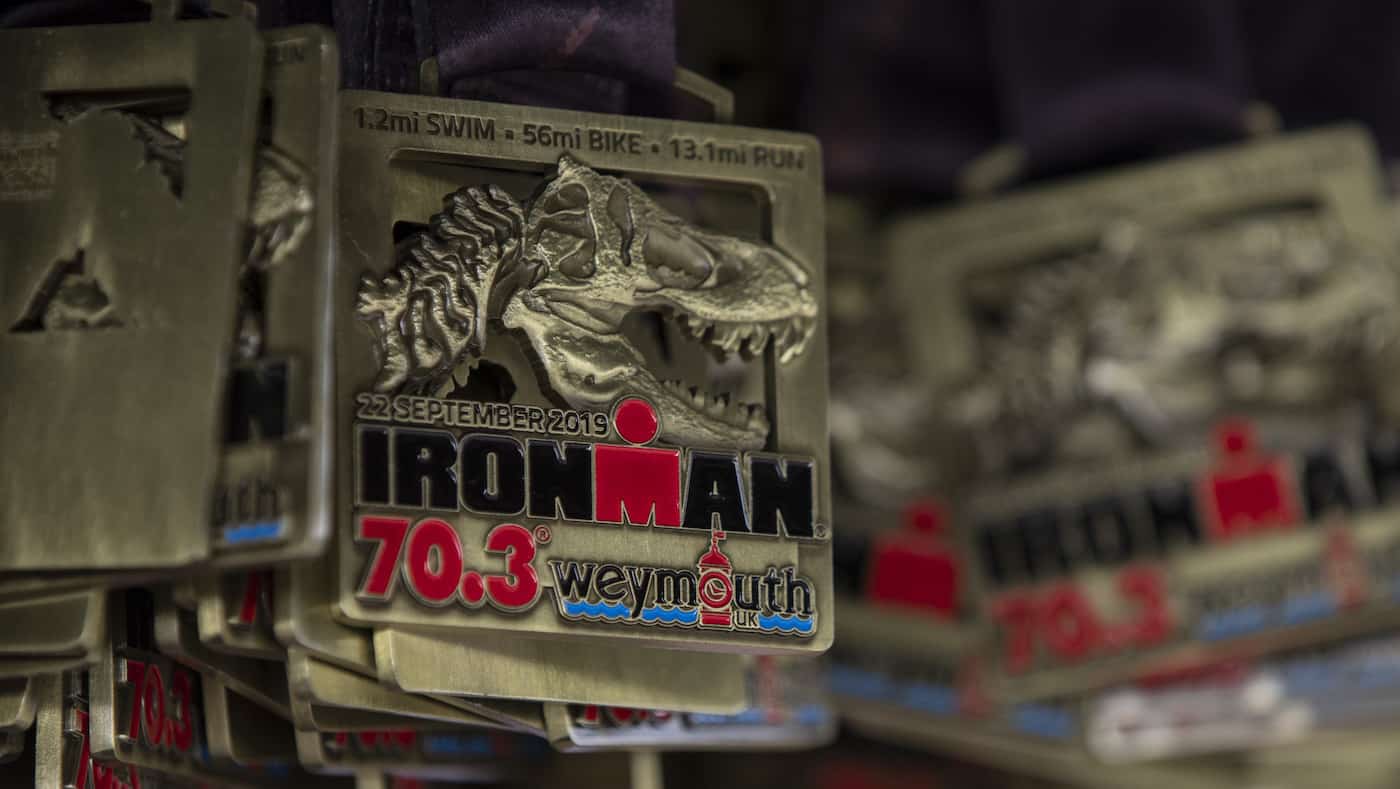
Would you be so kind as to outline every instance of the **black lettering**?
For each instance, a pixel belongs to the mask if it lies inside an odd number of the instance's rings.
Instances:
[[[1134,552],[1134,538],[1128,516],[1118,497],[1107,496],[1083,503],[1077,521],[1092,560],[1099,564],[1112,565],[1130,561]]]
[[[455,472],[456,448],[451,432],[436,430],[398,429],[393,432],[394,456],[394,505],[410,507],[430,507],[438,509],[456,509],[456,487]],[[424,486],[428,488],[425,499]]]
[[[607,564],[599,566],[594,587],[601,598],[609,602],[617,602],[627,596],[626,578],[621,567],[614,564]]]
[[[570,561],[550,560],[549,565],[555,580],[555,590],[565,599],[586,599],[588,594],[597,565],[594,563]]]
[[[734,602],[737,607],[745,610],[758,611],[761,607],[761,594],[760,585],[762,580],[762,576],[737,574],[734,577]]]
[[[518,441],[510,437],[490,434],[471,434],[461,440],[461,500],[466,507],[476,512],[496,514],[513,514],[521,512],[525,505],[525,466],[524,449]]]
[[[783,577],[786,596],[786,605],[785,612],[789,614],[799,614],[803,616],[810,616],[812,612],[813,594],[812,588],[808,582],[797,577],[792,567],[784,567],[783,572]]]
[[[814,536],[815,511],[814,506],[813,465],[811,461],[758,456],[749,459],[752,500],[751,530],[755,533],[777,536],[780,529],[785,536],[810,538]]]
[[[1400,436],[1393,431],[1383,431],[1371,436],[1367,442],[1367,464],[1377,505],[1383,505],[1390,501],[1400,486]]]
[[[728,531],[747,531],[738,457],[734,454],[696,451],[691,453],[682,527],[710,531],[717,516],[719,528]]]
[[[357,464],[359,475],[359,501],[364,503],[389,505],[390,501],[389,488],[389,432],[388,428],[357,425]]]
[[[562,446],[550,440],[528,440],[528,454],[530,477],[528,514],[533,518],[580,520],[593,520],[592,445],[566,441]]]
[[[288,404],[289,372],[287,362],[281,360],[249,366],[237,366],[231,372],[228,391],[229,401],[226,413],[225,443],[236,444],[261,439],[280,439],[288,433]]]
[[[1063,574],[1069,570],[1070,564],[1056,512],[1050,509],[1041,509],[1022,514],[1014,519],[1012,528],[1016,531],[1021,563],[1028,580],[1035,580],[1046,576]]]
[[[1008,583],[1011,578],[1005,557],[1008,552],[1017,550],[1017,534],[1007,523],[997,522],[977,524],[975,529],[977,546],[984,576],[1000,586]]]
[[[762,582],[764,588],[766,609],[771,612],[778,612],[783,611],[779,606],[778,592],[778,588],[781,584],[781,579],[777,574],[775,568],[769,567],[765,572]]]
[[[697,588],[697,580],[693,572],[686,570],[659,568],[655,570],[656,588],[656,602],[661,605],[676,606],[696,606],[698,597]]]
[[[1194,497],[1189,483],[1182,482],[1171,486],[1164,486],[1150,489],[1145,492],[1156,548],[1159,554],[1166,555],[1174,541],[1183,540],[1186,544],[1195,545],[1203,541]]]
[[[1323,451],[1308,454],[1303,459],[1302,488],[1308,520],[1317,520],[1328,514],[1353,512],[1355,506],[1345,473],[1334,455],[1329,452]]]

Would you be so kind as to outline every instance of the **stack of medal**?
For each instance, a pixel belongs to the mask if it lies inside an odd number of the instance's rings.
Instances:
[[[39,786],[306,783],[307,774],[495,779],[539,760],[541,749],[806,747],[826,741],[834,727],[823,697],[801,678],[833,638],[825,398],[821,177],[816,142],[801,135],[337,89],[334,37],[317,27],[257,32],[236,3],[211,3],[214,18],[189,21],[159,2],[152,23],[4,32],[1,59],[22,89],[0,98],[8,126],[0,135],[1,301],[12,316],[0,341],[5,441],[27,455],[0,475],[3,514],[0,602],[10,624],[0,652],[6,754],[19,749],[35,718],[25,755]],[[670,378],[731,388],[716,396]]]
[[[1199,768],[1128,768],[1101,764],[1074,743],[1075,707],[1058,698],[1039,703],[1005,704],[990,696],[983,673],[989,632],[969,594],[966,562],[944,506],[926,495],[947,485],[931,434],[936,403],[927,384],[911,374],[912,354],[888,272],[868,253],[881,248],[876,227],[857,203],[829,198],[828,244],[832,314],[832,404],[833,461],[838,478],[835,507],[843,529],[834,544],[841,634],[826,660],[830,690],[843,722],[859,734],[1040,778],[1050,777],[1076,785],[1115,787],[1214,786],[1215,772]]]
[[[430,97],[346,92],[341,103],[341,266],[336,303],[347,308],[337,335],[339,436],[352,461],[339,465],[339,528],[331,562],[295,567],[279,578],[279,624],[304,648],[310,668],[334,664],[400,692],[433,695],[504,723],[545,734],[560,749],[812,747],[831,737],[832,720],[821,698],[779,678],[832,641],[826,438],[820,167],[816,143],[808,137],[719,126],[491,105]],[[684,72],[678,86],[708,87]],[[708,86],[717,107],[733,101]]]
[[[1390,366],[1400,282],[1372,147],[1362,132],[1343,129],[1282,138],[1034,191],[899,224],[888,245],[914,343],[911,362],[938,412],[928,433],[941,450],[939,490],[950,491],[951,533],[890,535],[864,544],[845,562],[863,571],[864,602],[844,604],[833,687],[853,724],[864,730],[974,757],[995,758],[1084,785],[1203,785],[1240,780],[1252,762],[1272,785],[1337,784],[1336,761],[1323,746],[1221,762],[1201,755],[1308,741],[1330,744],[1349,733],[1395,726],[1389,703],[1389,639],[1375,634],[1395,626],[1393,553],[1400,542],[1400,519],[1390,504],[1396,463]],[[1006,730],[980,740],[970,723],[950,733],[947,719],[967,716],[969,695]],[[924,624],[908,613],[906,632],[882,627],[870,608],[922,609]],[[909,583],[910,571],[955,582]],[[1374,771],[1354,784],[1380,786]]]

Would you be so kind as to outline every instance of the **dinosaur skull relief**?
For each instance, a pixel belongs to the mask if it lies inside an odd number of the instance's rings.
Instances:
[[[817,308],[806,269],[775,246],[706,231],[664,210],[631,181],[601,174],[565,155],[552,175],[522,204],[495,185],[460,189],[444,198],[444,210],[398,247],[396,268],[381,277],[362,277],[356,312],[373,332],[380,369],[374,388],[384,393],[435,391],[485,350],[488,322],[495,320],[525,338],[549,393],[573,409],[606,410],[623,394],[643,396],[657,407],[663,441],[676,444],[762,448],[770,426],[761,406],[733,401],[726,395],[710,396],[676,382],[659,381],[621,331],[624,318],[635,312],[655,312],[678,323],[696,341],[725,356],[758,357],[772,344],[776,364],[786,364],[802,354],[816,328]]]

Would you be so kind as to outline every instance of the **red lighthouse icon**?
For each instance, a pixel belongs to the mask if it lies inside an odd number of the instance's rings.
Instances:
[[[712,531],[710,549],[697,561],[698,579],[698,591],[701,604],[699,623],[701,627],[728,629],[732,626],[732,614],[731,605],[734,594],[732,562],[719,550],[719,542],[726,537],[724,530]]]

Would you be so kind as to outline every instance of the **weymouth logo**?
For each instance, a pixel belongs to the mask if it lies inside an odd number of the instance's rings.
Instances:
[[[560,560],[549,560],[560,615],[568,619],[603,621],[627,624],[777,633],[806,637],[814,634],[816,622],[814,591],[810,582],[798,576],[793,567],[769,568],[762,575],[735,573],[728,557],[719,548],[725,532],[713,531],[709,549],[698,558],[694,569],[657,567]]]
[[[626,444],[599,444],[534,438],[523,440],[498,433],[473,432],[457,437],[452,431],[357,424],[358,504],[441,510],[464,510],[490,516],[526,514],[529,518],[664,527],[813,539],[827,537],[815,519],[815,468],[810,459],[760,453],[647,446],[662,432],[657,412],[650,402],[636,397],[621,400],[613,413],[613,425]]]

